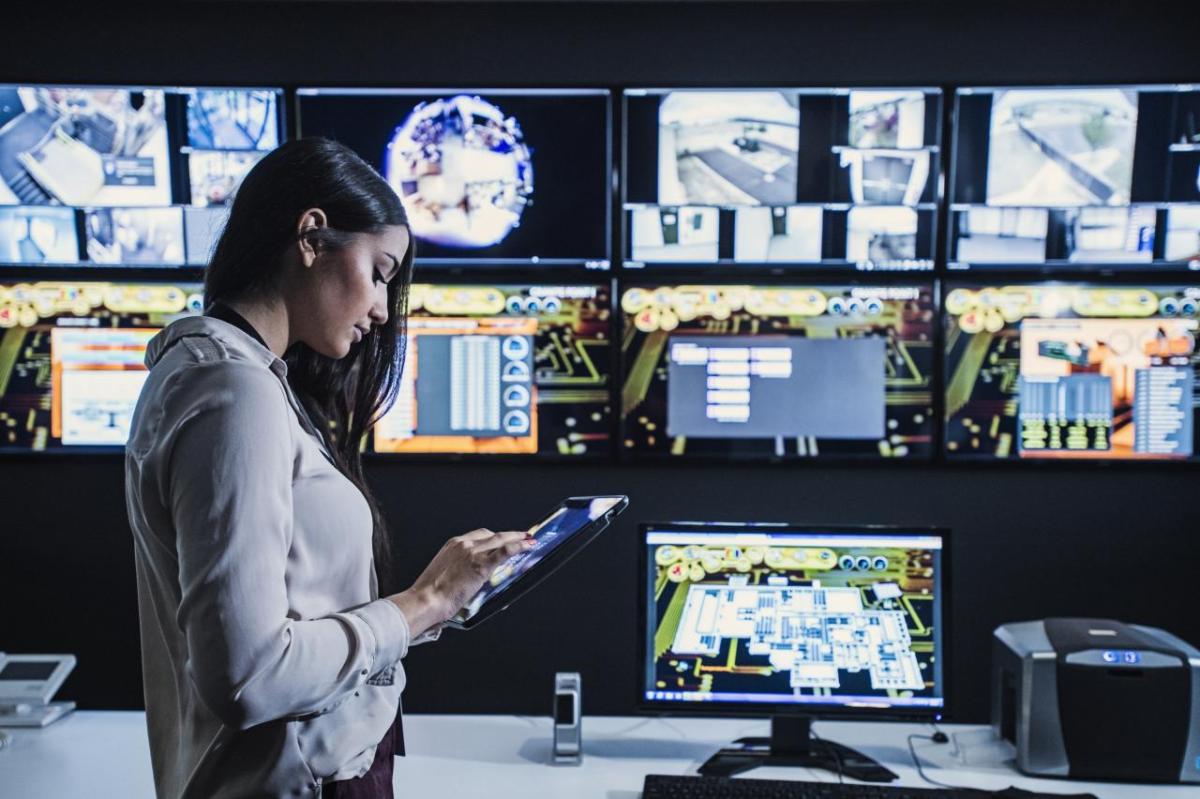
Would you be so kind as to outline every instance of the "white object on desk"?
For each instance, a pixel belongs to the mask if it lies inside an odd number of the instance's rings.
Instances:
[[[75,702],[50,702],[52,698],[76,664],[74,655],[41,655],[35,654],[19,655],[0,653],[0,727],[45,727],[75,709]]]
[[[638,799],[645,774],[695,774],[700,763],[735,737],[766,734],[768,723],[729,719],[673,719],[589,716],[584,763],[573,768],[551,768],[553,731],[550,717],[405,715],[407,757],[395,760],[395,785],[397,798],[447,796],[532,799],[569,797],[581,799]],[[0,796],[74,799],[80,796],[152,797],[154,793],[144,713],[82,711],[45,730],[12,730],[13,743],[0,753]],[[930,776],[944,782],[997,790],[1009,786],[1052,793],[1091,792],[1101,799],[1196,799],[1195,786],[1088,783],[1025,777],[1008,765],[966,768],[956,763],[948,745],[923,742],[916,747]],[[929,733],[927,725],[851,722],[817,722],[818,733],[870,754],[901,776],[895,784],[924,788],[907,750],[906,735]],[[804,769],[774,768],[748,773],[747,777],[838,782],[834,774]],[[941,725],[946,733],[987,729],[982,725]]]

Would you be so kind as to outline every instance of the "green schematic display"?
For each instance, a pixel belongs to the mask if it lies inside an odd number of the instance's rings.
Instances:
[[[1195,340],[1200,320],[1200,287],[1172,285],[1105,285],[1041,283],[1019,285],[951,286],[946,296],[946,450],[950,457],[1160,460],[1195,458],[1197,444],[1195,419],[1197,374],[1200,364]]]
[[[789,459],[814,458],[922,458],[931,455],[933,426],[934,304],[930,285],[670,285],[625,287],[620,299],[624,322],[620,345],[624,373],[621,406],[623,451],[636,455]]]
[[[200,284],[69,281],[41,281],[24,283],[0,283],[0,451],[55,451],[123,447],[128,437],[134,408],[148,372],[144,362],[147,344],[166,325],[179,318],[200,313],[203,304]]]
[[[596,456],[610,453],[611,293],[607,283],[566,285],[460,284],[415,284],[410,288],[406,362],[395,403],[371,433],[374,452],[411,455]]]
[[[722,532],[717,524],[699,532],[682,525],[654,527],[646,533],[646,626],[643,699],[651,703],[701,702],[770,705],[790,704],[927,710],[941,708],[944,700],[941,651],[942,537],[929,533],[889,535],[860,532],[798,532],[789,528],[767,532]]]

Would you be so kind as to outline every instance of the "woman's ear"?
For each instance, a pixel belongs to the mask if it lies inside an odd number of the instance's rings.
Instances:
[[[327,218],[324,212],[318,208],[311,208],[301,214],[297,226],[299,252],[302,265],[307,268],[312,266],[319,252],[317,233],[328,226]]]

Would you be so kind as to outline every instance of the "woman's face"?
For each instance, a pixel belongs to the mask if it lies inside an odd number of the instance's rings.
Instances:
[[[410,243],[409,232],[405,226],[390,226],[379,232],[355,234],[347,246],[334,250],[324,250],[305,257],[307,267],[289,314],[292,340],[303,342],[323,356],[338,359],[345,357],[353,344],[361,340],[372,328],[388,321],[387,285],[399,275],[400,266]]]

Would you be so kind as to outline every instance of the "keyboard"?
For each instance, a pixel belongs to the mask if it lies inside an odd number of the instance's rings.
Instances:
[[[968,789],[911,788],[891,785],[847,784],[785,780],[684,776],[646,775],[643,788],[642,799],[976,799],[980,797],[1005,797],[1009,799],[1042,799],[1047,796],[1062,799],[1067,796],[1096,798],[1090,794],[1042,794],[1010,787],[996,792]]]
[[[940,799],[950,799],[953,792],[937,789],[909,788],[887,785],[842,784],[823,782],[742,778],[646,775],[643,788],[642,799],[926,799],[931,796]]]

